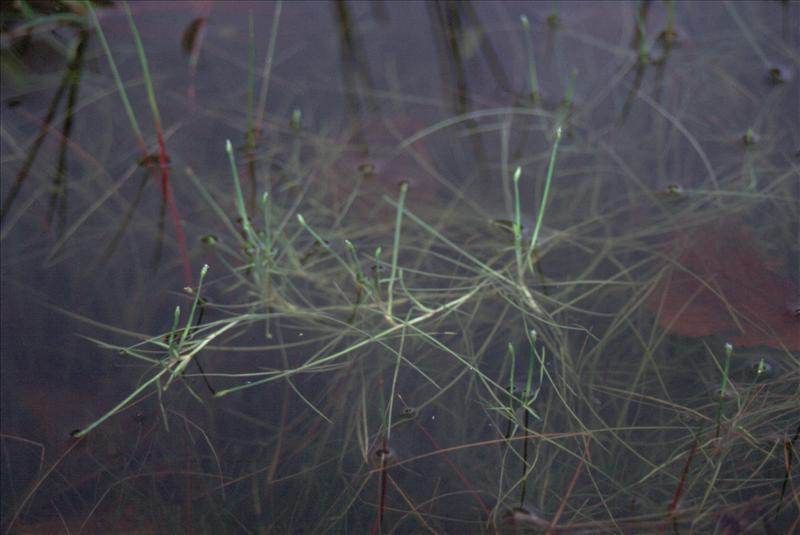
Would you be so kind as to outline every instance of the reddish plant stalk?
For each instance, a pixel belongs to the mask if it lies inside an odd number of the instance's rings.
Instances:
[[[169,178],[168,163],[166,149],[160,125],[157,125],[157,138],[159,149],[159,160],[161,175],[161,183],[162,197],[169,211],[174,223],[177,241],[183,269],[184,285],[190,287],[192,286],[192,275],[191,264],[189,259],[184,230],[174,198]]]
[[[589,448],[591,441],[591,436],[586,441],[583,453],[570,482],[564,496],[561,501],[559,508],[551,521],[545,535],[550,535],[556,532],[556,527],[561,517],[579,476],[589,454]]]
[[[382,447],[379,452],[381,455],[381,464],[379,490],[379,502],[378,509],[372,531],[372,535],[379,535],[381,532],[386,501],[387,479],[387,460],[389,456],[388,441],[385,435],[382,442]]]
[[[790,476],[792,468],[794,453],[794,446],[800,436],[800,426],[799,424],[797,430],[791,440],[785,441],[784,448],[784,456],[785,474],[781,489],[778,505],[775,512],[776,518],[783,504],[784,497],[786,494],[787,487],[790,482]]]
[[[669,522],[674,516],[675,511],[681,498],[690,466],[697,449],[698,443],[697,439],[695,439],[691,448],[682,472],[681,478],[676,489],[675,494],[669,508],[666,522]],[[659,534],[664,532],[664,525],[660,528]]]

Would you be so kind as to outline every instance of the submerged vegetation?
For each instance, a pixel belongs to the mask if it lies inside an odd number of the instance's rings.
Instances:
[[[226,3],[226,7],[124,4],[109,10],[87,3],[56,3],[48,15],[22,2],[3,19],[3,307],[35,304],[81,335],[78,345],[29,357],[24,343],[3,342],[3,527],[5,533],[97,532],[304,533],[782,533],[799,527],[797,406],[800,402],[800,263],[800,168],[789,123],[797,116],[797,79],[764,75],[765,64],[799,64],[796,29],[772,31],[784,8],[762,5],[614,4],[614,17],[590,7],[519,5],[493,15],[474,3],[385,6],[336,2],[322,16],[301,5]],[[708,9],[729,13],[730,21],[690,34],[694,20],[709,21]],[[46,53],[59,58],[64,72],[37,71],[35,58]],[[434,31],[409,41],[404,31],[423,19]],[[5,378],[41,371],[31,389]],[[170,48],[151,49],[171,26]],[[56,341],[62,325],[39,326]],[[305,23],[315,30],[298,39],[294,30]],[[420,49],[437,51],[419,64]]]

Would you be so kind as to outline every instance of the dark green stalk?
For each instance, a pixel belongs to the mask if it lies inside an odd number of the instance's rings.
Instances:
[[[182,333],[181,338],[178,344],[179,347],[183,345],[189,335],[189,333],[192,329],[192,324],[197,313],[201,300],[201,292],[204,279],[210,267],[206,264],[201,269],[197,289],[193,291],[195,297],[184,329]]]
[[[391,269],[387,292],[387,299],[386,316],[389,321],[393,321],[392,315],[393,297],[393,291],[394,283],[397,273],[397,267],[399,251],[402,220],[406,195],[408,188],[408,183],[404,181],[401,185],[400,195],[397,206],[391,265]]]
[[[639,8],[636,13],[636,28],[635,40],[637,56],[640,65],[645,65],[649,59],[649,52],[647,48],[645,29],[645,19],[647,15],[649,3],[647,0],[640,3]]]
[[[509,411],[510,415],[507,421],[507,428],[505,438],[508,441],[511,437],[512,432],[513,416],[515,412],[516,401],[515,400],[515,350],[513,344],[509,341],[507,348],[507,353],[511,358],[511,362],[509,376],[509,384],[508,388],[509,400],[507,410]]]
[[[555,131],[555,138],[550,157],[547,174],[541,201],[537,215],[536,221],[531,238],[526,259],[530,270],[533,265],[532,259],[534,250],[537,244],[538,238],[542,227],[545,210],[546,208],[555,168],[556,158],[562,135],[562,129],[559,125]]]
[[[67,205],[67,191],[66,176],[67,144],[71,135],[74,113],[81,76],[84,53],[88,39],[88,30],[84,28],[79,33],[77,48],[67,69],[69,90],[67,95],[66,112],[62,129],[56,175],[53,186],[47,218],[48,224],[52,222],[57,207],[60,225],[57,234],[60,238],[66,225]]]
[[[150,75],[149,64],[140,35],[127,2],[123,2],[122,5],[128,19],[130,29],[133,36],[140,62],[149,106],[152,114],[156,131],[159,135],[163,131],[160,114],[155,96],[153,80]]]
[[[666,33],[668,37],[673,42],[676,34],[674,24],[674,4],[673,0],[666,0],[667,8],[667,24]]]
[[[147,148],[135,114],[128,98],[125,86],[122,80],[113,57],[111,50],[102,27],[92,6],[91,2],[84,0],[84,6],[90,15],[100,41],[101,45],[108,60],[109,66],[118,91],[119,96],[141,149],[143,153],[147,156]]]
[[[70,53],[71,60],[63,75],[56,92],[41,123],[40,129],[27,153],[26,158],[0,208],[0,222],[2,222],[19,193],[45,139],[65,91],[69,88],[71,92],[77,83],[77,75],[76,70],[80,69],[86,40],[81,38]],[[69,112],[67,118],[72,117]]]
[[[725,343],[725,359],[722,382],[719,394],[719,401],[716,422],[715,438],[719,438],[720,433],[721,421],[724,408],[724,402],[729,380],[729,373],[731,357],[733,349],[732,345],[729,343]]]
[[[382,249],[381,247],[377,247],[374,254],[374,262],[372,268],[372,275],[373,291],[374,291],[376,299],[379,303],[381,299],[380,284],[380,279],[381,259]]]
[[[533,329],[529,335],[529,341],[530,347],[529,360],[525,388],[522,399],[524,413],[523,432],[525,435],[523,442],[523,459],[522,486],[520,496],[520,508],[524,508],[527,485],[527,478],[529,470],[528,454],[529,446],[529,441],[527,437],[529,430],[529,419],[531,411],[530,405],[536,398],[532,391],[533,385],[533,376],[534,364],[537,359],[537,354],[535,346],[537,338],[537,332]]]
[[[520,18],[523,30],[525,34],[528,57],[529,82],[530,86],[530,93],[533,104],[537,108],[540,104],[540,92],[537,75],[536,68],[533,44],[530,28],[530,24],[526,15],[521,15]]]
[[[785,472],[778,503],[775,513],[776,518],[782,507],[792,468],[793,460],[795,456],[794,447],[800,437],[800,425],[798,425],[797,429],[793,436],[790,440],[785,441],[784,448],[784,454]]]
[[[266,104],[271,77],[272,65],[275,53],[276,42],[279,24],[281,19],[282,5],[283,1],[279,0],[275,3],[269,41],[262,74],[262,83],[259,96],[254,126],[257,133],[261,133],[263,126],[264,117],[266,110]]]
[[[514,220],[512,224],[512,231],[514,242],[514,246],[518,270],[518,279],[522,280],[523,267],[521,241],[522,235],[521,209],[520,204],[519,182],[521,175],[521,167],[518,166],[516,169],[512,178],[514,197]]]
[[[254,113],[254,91],[255,47],[255,39],[254,18],[251,10],[248,14],[248,51],[246,99],[247,127],[246,126],[247,146],[248,150],[254,150],[256,141],[255,138]]]

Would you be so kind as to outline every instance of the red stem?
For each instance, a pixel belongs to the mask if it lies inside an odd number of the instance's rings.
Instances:
[[[166,149],[162,133],[160,127],[157,130],[157,138],[159,149],[159,161],[161,173],[161,186],[163,199],[166,204],[174,223],[179,252],[182,261],[184,281],[185,286],[192,287],[192,273],[184,231],[176,204],[174,198],[170,182]]]
[[[665,526],[673,517],[683,491],[683,490],[690,466],[697,449],[698,442],[696,438],[693,443],[682,472],[682,475],[672,501],[669,507],[668,516],[664,524],[662,524],[659,534],[663,533]]]
[[[569,484],[565,494],[561,501],[559,508],[551,521],[545,535],[550,535],[556,531],[556,527],[574,488],[578,477],[589,455],[589,448],[591,441],[591,436],[586,441],[582,456],[575,470],[572,478]]]
[[[379,496],[379,505],[374,526],[373,524],[372,535],[379,535],[381,531],[386,501],[387,477],[387,461],[389,454],[388,441],[385,435],[382,444],[382,449],[380,450],[381,456],[380,487]]]

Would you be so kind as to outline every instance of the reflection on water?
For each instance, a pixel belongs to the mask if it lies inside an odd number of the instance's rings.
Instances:
[[[152,76],[147,81],[125,12],[117,5],[96,8],[121,83],[115,81],[106,51],[84,7],[54,2],[34,6],[39,14],[4,5],[2,39],[2,189],[2,529],[10,533],[528,533],[783,532],[797,512],[783,452],[795,433],[800,342],[797,311],[800,220],[796,150],[798,5],[787,3],[366,3],[165,2],[129,4]],[[729,396],[720,404],[724,341],[734,344]],[[119,406],[117,412],[82,439],[69,436]],[[236,194],[225,142],[230,139],[242,196]],[[195,279],[203,264],[211,266],[201,289],[182,272],[189,266]],[[202,323],[190,314],[198,291],[204,299]],[[541,212],[543,227],[535,248],[529,240]],[[121,84],[130,101],[130,116],[121,99]],[[564,134],[554,151],[556,127]]]

